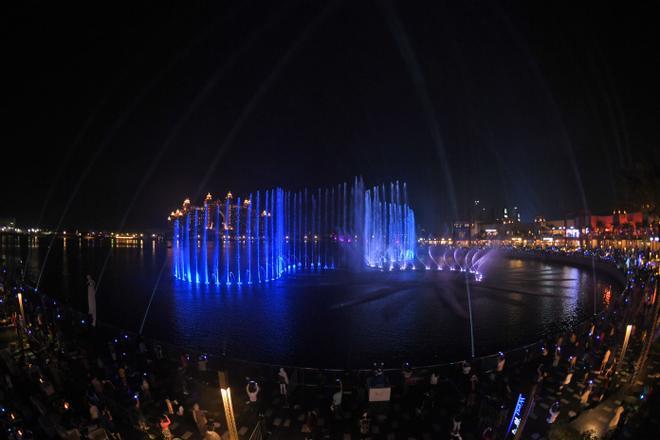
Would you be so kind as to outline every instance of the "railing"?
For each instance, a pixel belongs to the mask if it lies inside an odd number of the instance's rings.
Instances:
[[[273,364],[247,360],[208,352],[200,347],[188,346],[182,347],[159,340],[142,336],[138,334],[98,320],[97,329],[112,339],[116,338],[118,344],[141,341],[148,345],[162,357],[173,360],[179,360],[182,355],[187,355],[193,363],[203,355],[208,358],[209,368],[224,369],[231,371],[232,385],[244,386],[246,377],[254,378],[263,382],[275,380],[277,368],[285,368],[289,373],[292,385],[307,386],[318,386],[323,383],[332,386],[336,379],[354,378],[356,382],[374,373],[372,368],[347,369],[303,367],[293,365]],[[507,365],[516,365],[540,357],[544,346],[551,352],[557,338],[562,335],[567,336],[574,332],[579,335],[587,331],[593,321],[602,317],[608,312],[604,311],[573,327],[548,333],[543,339],[504,352]],[[43,313],[49,313],[51,319],[77,321],[88,326],[88,315],[34,290],[29,288],[24,298],[41,304]],[[418,366],[412,366],[419,376],[428,375],[432,372],[442,375],[449,375],[459,367],[463,360]],[[483,372],[489,372],[496,368],[500,352],[468,359],[473,367]],[[383,374],[394,382],[400,377],[401,368],[383,368]],[[532,249],[523,252],[536,254]]]
[[[229,378],[231,386],[241,392],[245,385],[245,378],[249,377],[263,384],[276,385],[277,369],[283,366],[289,374],[291,387],[335,387],[335,379],[342,379],[344,391],[355,391],[363,386],[373,374],[373,369],[327,369],[267,364],[211,354],[207,355],[207,371],[226,370],[230,372]],[[137,334],[103,322],[97,322],[96,333],[105,339],[116,343],[116,352],[121,353],[123,347],[137,348],[141,342],[158,358],[179,362],[182,356],[187,355],[191,363],[201,359],[204,351],[195,347],[182,347],[159,340],[143,337]],[[69,324],[73,331],[90,331],[88,315],[68,306],[32,289],[28,289],[22,294],[27,304],[26,309],[32,312],[29,319],[35,320],[38,312],[42,313],[46,320],[61,321]],[[563,336],[568,340],[571,333],[575,333],[578,337],[586,334],[593,322],[605,317],[608,311],[603,312],[569,329],[553,332],[541,340],[504,352],[508,368],[538,359],[542,356],[544,345],[551,354],[558,337]],[[414,378],[420,382],[428,383],[430,374],[434,373],[448,380],[448,384],[455,385],[451,379],[458,374],[461,361],[457,361],[413,367]],[[241,409],[239,405],[237,413],[244,426],[254,426],[249,439],[262,440],[265,434],[263,418],[256,421]],[[470,360],[473,370],[488,374],[496,368],[500,352],[489,355],[481,356]],[[395,386],[401,383],[401,368],[388,368],[383,370],[383,375],[388,383]],[[209,386],[218,386],[214,374],[200,374],[199,379],[206,381]],[[626,289],[624,289],[615,301],[625,296]],[[15,301],[13,307],[17,309]]]
[[[189,346],[184,347],[140,335],[98,320],[96,331],[112,340],[120,347],[124,344],[135,344],[142,342],[160,358],[179,362],[181,356],[186,356],[191,364],[205,356],[209,370],[227,370],[232,373],[230,377],[233,386],[243,388],[247,377],[257,380],[262,383],[275,381],[277,369],[284,368],[288,371],[292,386],[334,386],[335,380],[340,379],[345,382],[360,383],[373,373],[373,368],[348,369],[303,367],[293,365],[273,364],[235,358],[208,352],[197,347]],[[556,340],[561,336],[567,337],[574,333],[579,336],[586,333],[594,321],[606,316],[607,310],[567,330],[561,330],[547,334],[543,339],[503,352],[508,366],[517,365],[539,358],[542,354],[543,346],[552,352]],[[48,319],[78,324],[82,326],[89,326],[89,315],[62,304],[30,288],[24,295],[24,302],[30,301],[40,305],[39,310]],[[420,378],[427,377],[433,372],[442,376],[450,376],[459,368],[463,360],[448,362],[414,366],[415,375]],[[495,369],[500,352],[465,360],[479,371],[487,373]],[[401,376],[401,367],[395,368],[383,368],[383,375],[392,383],[397,383]]]
[[[265,437],[264,421],[260,418],[256,424],[248,439],[249,440],[263,440]]]

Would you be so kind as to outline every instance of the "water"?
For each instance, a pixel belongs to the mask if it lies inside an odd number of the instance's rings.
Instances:
[[[417,248],[414,211],[408,206],[406,183],[390,182],[388,191],[385,184],[367,190],[362,179],[356,177],[352,185],[344,183],[337,186],[337,205],[334,205],[334,188],[290,192],[279,188],[256,192],[256,210],[252,210],[252,194],[247,198],[235,197],[230,193],[223,199],[213,199],[209,193],[200,207],[186,199],[181,208],[171,212],[173,262],[171,273],[174,278],[188,282],[219,285],[224,278],[226,286],[242,285],[244,279],[252,280],[249,274],[258,273],[256,283],[269,282],[295,272],[339,267],[353,271],[360,271],[366,266],[382,269],[415,269]],[[332,193],[332,206],[327,208],[328,194]],[[242,247],[239,251],[228,252],[232,245]],[[215,211],[215,222],[211,221],[210,211]],[[208,254],[213,255],[210,268]],[[224,274],[219,271],[219,266],[224,267]],[[263,199],[263,211],[260,206]]]
[[[97,275],[109,248],[112,256],[100,287],[97,300],[99,319],[133,331],[138,329],[162,263],[167,259],[167,268],[155,295],[143,334],[173,343],[250,360],[304,366],[343,367],[368,367],[373,361],[383,361],[397,367],[404,359],[418,364],[464,359],[470,355],[465,280],[466,273],[455,270],[377,271],[355,272],[317,269],[293,273],[266,284],[231,286],[190,282],[166,276],[172,267],[172,249],[162,242],[120,243],[110,249],[109,242],[74,238],[55,242],[42,283],[42,290],[81,309],[86,309],[85,274]],[[548,333],[588,318],[593,309],[593,281],[591,271],[564,265],[489,255],[486,263],[481,265],[482,282],[471,281],[477,355],[488,354],[537,340]],[[36,275],[49,240],[0,236],[0,252],[8,260],[27,255],[28,245],[32,247],[29,269]],[[614,283],[607,278],[598,276],[595,285],[600,302],[610,300],[605,290]],[[453,260],[447,251],[435,250],[430,254],[450,265]],[[477,261],[479,256],[467,258],[456,257],[456,261]],[[234,256],[236,243],[230,242],[227,252]],[[248,250],[245,244],[239,244],[244,256]]]

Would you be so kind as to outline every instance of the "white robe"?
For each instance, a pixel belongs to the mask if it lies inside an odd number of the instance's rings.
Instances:
[[[95,300],[96,290],[95,283],[93,280],[89,280],[87,285],[88,287],[87,291],[88,297],[88,312],[92,317],[92,325],[95,326],[96,324],[96,314],[97,316],[96,307],[96,298]]]

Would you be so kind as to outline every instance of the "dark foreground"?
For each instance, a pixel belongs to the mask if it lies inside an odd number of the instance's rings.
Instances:
[[[514,438],[509,428],[519,394],[527,401],[520,412],[525,424],[520,438],[582,438],[581,433],[590,430],[600,438],[658,438],[658,393],[654,392],[660,371],[660,346],[657,340],[656,278],[643,266],[629,274],[630,286],[611,301],[607,311],[573,332],[498,358],[475,359],[468,364],[447,365],[431,369],[404,368],[381,371],[341,371],[288,369],[288,385],[282,388],[277,366],[241,364],[224,358],[206,359],[198,354],[174,352],[164,344],[145,341],[136,336],[103,327],[90,327],[88,320],[27,289],[23,290],[25,321],[21,316],[16,295],[23,287],[10,279],[3,278],[2,385],[0,419],[8,438],[168,438],[215,438],[213,432],[228,437],[225,415],[219,397],[218,370],[228,370],[239,438],[366,438],[471,439]],[[369,391],[391,389],[391,399],[386,402],[369,402]],[[248,404],[247,380],[259,382],[256,402]],[[627,324],[634,325],[624,357],[620,358]],[[559,401],[559,413],[553,425],[546,420],[553,404]],[[165,413],[172,422],[167,433],[159,424]],[[606,350],[612,351],[608,361],[602,365]],[[573,373],[568,383],[562,386],[569,372]],[[648,359],[643,354],[650,347]]]

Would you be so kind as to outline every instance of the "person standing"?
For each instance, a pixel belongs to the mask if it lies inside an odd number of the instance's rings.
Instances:
[[[192,410],[192,413],[194,421],[201,435],[206,434],[208,421],[205,412],[200,407],[198,403],[194,403]]]
[[[362,439],[370,433],[370,419],[367,412],[365,411],[359,421],[359,428]]]
[[[115,426],[112,415],[107,407],[103,407],[99,418],[100,426],[110,432],[115,432]]]
[[[145,401],[149,401],[151,400],[150,387],[149,382],[148,382],[146,377],[143,377],[142,380],[141,388],[142,392],[142,395]]]
[[[96,285],[90,274],[86,274],[87,286],[88,311],[88,314],[92,316],[92,326],[95,327],[97,318],[96,299]]]
[[[571,383],[573,376],[574,373],[572,368],[569,367],[569,368],[565,377],[565,378],[559,388],[560,391],[564,389],[563,388]]]
[[[248,400],[245,404],[252,405],[256,405],[258,401],[258,396],[260,388],[257,382],[252,380],[249,380],[246,386],[246,393],[248,396]]]
[[[493,440],[494,436],[494,432],[492,427],[486,427],[482,433],[481,439],[484,440]]]
[[[611,431],[615,430],[618,426],[620,422],[622,413],[624,412],[624,406],[620,405],[615,409],[613,417],[610,420],[608,424],[608,430]]]
[[[469,382],[469,390],[467,400],[467,405],[470,409],[475,406],[477,397],[477,387],[479,380],[477,375],[473,372],[470,377]]]
[[[89,403],[89,408],[90,420],[92,424],[94,424],[98,423],[99,417],[99,410],[97,406],[93,403]]]
[[[169,398],[170,397],[166,397],[165,402],[166,408],[167,410],[167,414],[172,415],[174,414],[174,410],[172,402]]]
[[[304,436],[306,440],[314,438],[314,432],[317,425],[317,413],[313,410],[306,413],[304,422],[302,427],[301,432],[305,434],[311,434]]]
[[[462,439],[461,432],[460,434],[462,421],[461,416],[457,414],[453,416],[452,421],[452,428],[450,432],[450,438],[455,439],[461,440]]]
[[[280,368],[278,372],[278,376],[279,388],[280,394],[284,400],[284,405],[288,405],[287,397],[288,395],[287,390],[289,382],[288,375],[284,369],[285,368]]]
[[[604,371],[607,364],[609,360],[611,354],[611,350],[608,348],[605,353],[602,360],[600,368],[599,373],[602,373]]]
[[[339,387],[336,391],[332,396],[331,410],[334,414],[336,419],[341,417],[341,409],[343,394],[343,385],[341,380],[337,379],[336,381]]]
[[[402,389],[404,396],[408,395],[410,387],[413,381],[413,371],[410,364],[407,362],[405,362],[402,367],[402,372],[401,370],[402,378]]]
[[[546,422],[549,424],[553,424],[556,420],[560,413],[560,405],[559,401],[556,401],[549,409],[548,417],[546,418]]]
[[[558,346],[556,346],[554,355],[553,362],[552,364],[553,368],[557,368],[559,364],[561,357],[561,348]]]
[[[118,368],[118,376],[123,387],[123,388],[127,389],[128,387],[127,378],[126,367],[127,366],[123,365]]]
[[[606,370],[604,374],[604,375],[606,378],[610,377],[616,372],[617,366],[617,359],[615,356],[609,366]]]
[[[590,382],[584,389],[581,395],[580,400],[580,404],[583,405],[588,405],[589,402],[589,398],[593,388],[593,384],[590,380]]]
[[[169,428],[171,424],[171,422],[167,414],[163,414],[161,418],[160,419],[160,424],[162,436],[163,439],[167,440],[171,440],[172,436],[171,432]]]
[[[497,365],[496,369],[497,373],[502,373],[504,369],[506,359],[505,358],[504,354],[501,352],[499,352],[499,355],[497,361]]]
[[[539,364],[536,371],[536,382],[537,384],[541,384],[547,375],[546,371],[545,373],[545,368],[544,363],[539,363]]]

